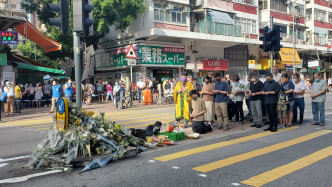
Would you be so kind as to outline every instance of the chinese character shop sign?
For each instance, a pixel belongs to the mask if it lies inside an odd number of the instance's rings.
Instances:
[[[166,47],[154,46],[142,45],[140,46],[141,56],[141,64],[150,65],[185,65],[184,52],[184,47]]]
[[[228,70],[228,61],[226,60],[201,60],[201,63],[203,63],[203,70]]]
[[[0,34],[1,40],[1,44],[18,44],[18,34],[17,32],[9,31],[1,31]]]

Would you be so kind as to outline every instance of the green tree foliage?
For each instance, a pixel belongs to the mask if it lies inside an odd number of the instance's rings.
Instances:
[[[93,13],[93,17],[95,21],[94,28],[94,35],[84,39],[88,45],[92,44],[96,44],[109,30],[109,26],[115,24],[118,29],[122,31],[127,28],[132,21],[136,19],[138,15],[144,12],[147,8],[146,3],[147,0],[91,0],[94,6]],[[68,0],[70,13],[70,25],[71,31],[66,35],[62,35],[57,28],[49,25],[49,18],[56,17],[55,13],[51,12],[47,9],[47,3],[56,3],[56,0],[26,0],[22,2],[22,8],[28,13],[36,13],[40,21],[45,24],[48,30],[47,35],[56,41],[62,44],[62,50],[54,52],[47,53],[43,53],[41,59],[49,59],[49,62],[57,63],[51,66],[55,67],[59,66],[59,61],[68,58],[73,58],[73,50],[72,21],[72,0]],[[19,48],[25,56],[29,57],[29,53],[34,50],[33,45],[31,49],[29,46],[31,45],[25,46],[20,45]],[[39,54],[37,60],[40,61]],[[31,55],[34,56],[34,53]]]

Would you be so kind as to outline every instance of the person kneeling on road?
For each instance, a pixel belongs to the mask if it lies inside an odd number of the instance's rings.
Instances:
[[[192,98],[192,111],[191,115],[192,119],[192,128],[193,132],[201,134],[212,131],[211,126],[206,126],[204,123],[204,113],[208,112],[207,111],[205,105],[205,103],[203,99],[199,98],[197,90],[192,90],[191,92],[190,90],[190,95]]]

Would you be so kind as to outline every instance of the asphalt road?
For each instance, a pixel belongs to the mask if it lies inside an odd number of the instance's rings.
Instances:
[[[111,163],[102,168],[79,174],[80,168],[70,172],[59,172],[44,170],[29,170],[21,168],[28,160],[23,157],[30,153],[47,133],[48,121],[25,121],[21,123],[0,126],[0,186],[130,186],[263,186],[288,186],[292,187],[303,186],[332,186],[332,106],[331,102],[326,102],[326,113],[327,123],[325,127],[311,126],[312,118],[310,100],[306,97],[305,123],[296,127],[280,130],[276,133],[264,132],[260,129],[252,128],[240,128],[224,133],[215,132],[204,136],[197,140],[188,140],[179,142],[173,146],[149,151],[141,154],[136,157]],[[173,119],[174,108],[169,106],[143,110],[137,110],[115,111],[106,115],[112,119],[129,127],[142,127],[157,120],[164,121]],[[332,95],[329,95],[327,101],[332,100]]]

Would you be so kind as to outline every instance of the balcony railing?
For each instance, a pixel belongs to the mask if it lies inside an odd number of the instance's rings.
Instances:
[[[293,43],[293,35],[291,34],[281,33],[282,39],[283,37],[282,42]],[[296,37],[296,34],[295,36],[296,38],[295,43],[298,44],[303,44],[305,45],[306,43],[304,38],[300,38],[300,39]]]
[[[194,32],[196,32],[208,34],[222,35],[229,36],[241,37],[242,35],[241,26],[235,25],[224,24],[212,22],[207,22],[204,21],[196,23],[194,30]]]

